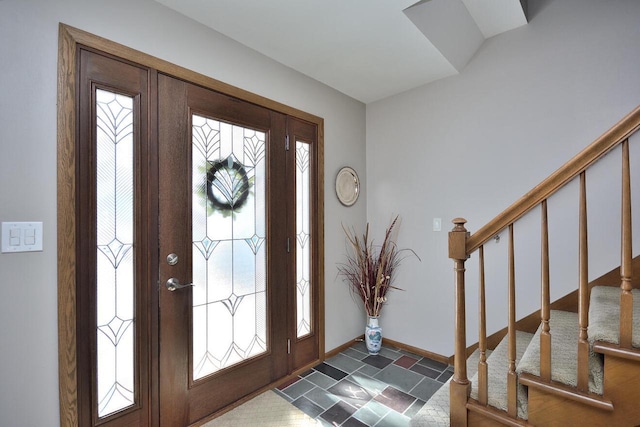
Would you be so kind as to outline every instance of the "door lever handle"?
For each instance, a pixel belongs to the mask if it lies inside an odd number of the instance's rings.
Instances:
[[[175,278],[171,278],[167,280],[166,285],[167,289],[172,292],[178,289],[181,289],[190,287],[194,286],[193,283],[184,284],[180,284],[179,280]]]

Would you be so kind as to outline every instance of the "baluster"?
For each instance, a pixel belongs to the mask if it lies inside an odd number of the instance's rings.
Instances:
[[[486,362],[486,309],[485,286],[484,259],[484,246],[479,246],[479,269],[480,273],[479,284],[479,346],[480,356],[478,366],[478,400],[483,405],[487,405],[488,399],[488,366]]]
[[[455,268],[455,299],[456,305],[455,326],[455,342],[454,375],[450,385],[450,418],[451,426],[467,426],[467,412],[466,405],[471,387],[467,377],[466,360],[466,326],[465,303],[465,262],[467,258],[466,245],[468,233],[464,226],[466,220],[462,218],[453,219],[455,226],[449,234],[449,257],[454,260]]]
[[[540,374],[542,379],[546,381],[551,381],[551,338],[549,321],[550,319],[550,287],[549,264],[549,245],[548,226],[547,201],[545,198],[541,205],[542,220],[541,227],[541,321],[540,350]]]
[[[622,218],[621,255],[621,285],[620,308],[620,347],[627,348],[631,348],[632,342],[632,320],[633,300],[631,291],[632,287],[631,279],[632,275],[632,219],[631,196],[630,171],[629,156],[629,144],[628,139],[622,142],[622,210],[621,214]]]
[[[588,279],[588,250],[587,227],[586,177],[586,172],[582,171],[580,175],[579,228],[579,305],[578,309],[579,321],[577,388],[582,391],[588,391],[588,381],[589,365],[588,367],[589,345],[587,339],[589,298]]]
[[[516,332],[515,328],[516,314],[515,281],[514,236],[514,227],[512,222],[509,226],[509,245],[508,254],[509,260],[508,275],[509,279],[508,300],[509,309],[508,328],[508,362],[507,387],[508,400],[507,403],[507,412],[512,418],[517,418],[517,376],[515,371],[516,367],[515,361],[516,355]]]

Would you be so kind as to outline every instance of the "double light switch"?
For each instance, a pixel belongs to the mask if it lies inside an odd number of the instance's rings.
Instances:
[[[43,250],[43,226],[42,222],[2,222],[2,253],[41,251]]]

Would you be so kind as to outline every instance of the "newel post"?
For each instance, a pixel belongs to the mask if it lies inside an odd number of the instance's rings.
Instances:
[[[467,258],[466,243],[469,234],[464,225],[467,221],[463,218],[456,218],[452,221],[455,225],[449,235],[449,258],[454,259],[455,281],[455,345],[454,368],[454,376],[450,384],[450,421],[452,426],[467,426],[467,413],[466,404],[471,388],[467,375],[466,358],[466,327],[465,304],[465,262]]]

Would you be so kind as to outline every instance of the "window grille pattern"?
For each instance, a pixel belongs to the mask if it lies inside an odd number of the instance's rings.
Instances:
[[[307,143],[296,141],[296,266],[296,292],[297,338],[303,337],[311,332],[311,315],[310,248],[310,184],[309,161],[310,150]]]
[[[192,173],[193,193],[192,216],[193,266],[193,379],[197,380],[267,351],[266,288],[266,166],[265,157],[266,133],[193,114],[192,119]]]
[[[96,93],[96,166],[97,288],[97,382],[98,417],[104,417],[135,404],[134,376],[135,349],[134,271],[134,151],[134,125],[133,98],[98,89]]]

